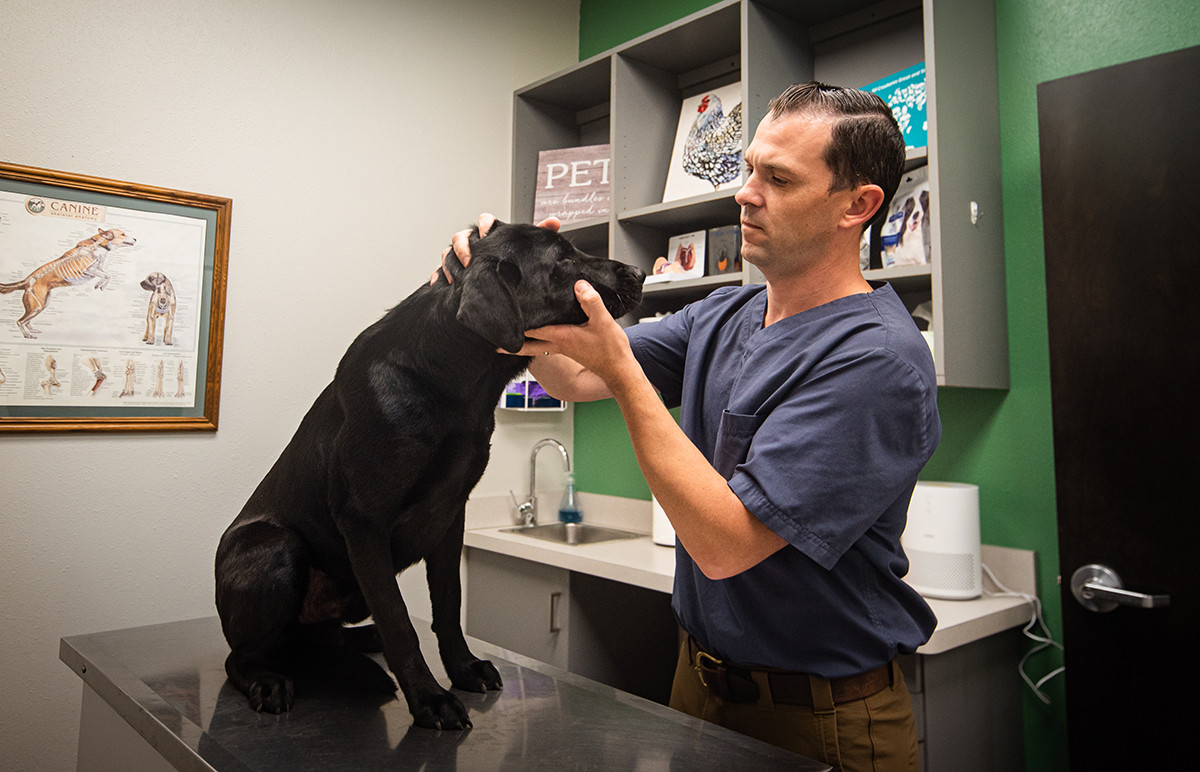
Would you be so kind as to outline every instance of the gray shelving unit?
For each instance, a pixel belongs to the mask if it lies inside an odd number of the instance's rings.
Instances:
[[[741,81],[745,143],[766,112],[768,101],[791,83],[814,80],[859,87],[924,60],[927,80],[928,148],[911,156],[910,165],[928,164],[931,190],[932,256],[928,267],[868,271],[867,278],[892,282],[910,309],[931,299],[938,385],[1004,389],[1009,385],[1002,225],[994,9],[989,0],[888,0],[882,3],[848,0],[725,0],[516,91],[514,97],[512,219],[532,220],[538,151],[591,144],[610,143],[613,212],[609,217],[566,226],[563,231],[579,248],[649,268],[675,234],[738,222],[739,208],[730,189],[666,203],[661,202],[682,100],[709,89]],[[721,286],[762,280],[751,265],[742,272],[647,286],[643,306],[631,318],[675,309]]]

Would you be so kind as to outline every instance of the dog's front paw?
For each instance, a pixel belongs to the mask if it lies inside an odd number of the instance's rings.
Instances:
[[[475,659],[466,663],[461,667],[453,669],[449,674],[454,687],[462,690],[482,693],[488,690],[500,690],[503,686],[501,676],[491,662],[486,660]]]
[[[294,700],[294,689],[291,680],[282,676],[272,676],[258,679],[252,683],[248,693],[250,705],[256,712],[265,712],[280,714],[291,710]]]
[[[448,691],[442,689],[440,692],[424,696],[409,705],[416,725],[432,729],[466,729],[472,726],[466,709],[458,699]]]

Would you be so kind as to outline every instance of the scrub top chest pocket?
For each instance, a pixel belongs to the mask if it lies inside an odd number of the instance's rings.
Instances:
[[[735,413],[725,410],[722,414],[714,450],[713,467],[727,480],[731,479],[738,465],[746,461],[749,449],[754,437],[764,420],[763,416]]]

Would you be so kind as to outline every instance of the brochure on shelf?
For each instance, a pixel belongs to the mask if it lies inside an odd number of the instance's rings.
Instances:
[[[926,86],[925,63],[923,62],[902,70],[882,79],[866,85],[863,89],[877,94],[888,104],[901,128],[907,147],[914,148],[926,147],[928,128],[926,105]]]
[[[651,273],[645,280],[645,284],[698,277],[703,276],[705,271],[706,231],[701,230],[672,237],[669,242],[667,256],[659,256],[653,265]]]
[[[742,271],[741,246],[741,231],[737,224],[708,229],[707,234],[707,275],[715,275],[729,273],[737,273]]]
[[[928,166],[922,166],[907,173],[903,176],[890,206],[888,216],[881,230],[882,264],[884,268],[902,265],[921,265],[930,263],[931,242],[930,231]]]

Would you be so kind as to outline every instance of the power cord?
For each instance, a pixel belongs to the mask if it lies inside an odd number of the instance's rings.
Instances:
[[[1022,657],[1018,664],[1018,670],[1022,679],[1031,689],[1037,698],[1047,705],[1051,704],[1051,698],[1040,689],[1044,684],[1055,676],[1065,671],[1065,666],[1061,666],[1053,670],[1035,682],[1025,671],[1025,665],[1032,656],[1048,648],[1052,647],[1062,651],[1064,647],[1054,640],[1043,619],[1040,599],[1036,596],[1011,590],[997,580],[996,576],[986,564],[981,565],[994,585],[1003,592],[995,593],[984,590],[985,594],[992,597],[1018,597],[1026,601],[1032,608],[1032,615],[1030,621],[1023,629],[1023,634],[1037,644]],[[1041,634],[1034,632],[1035,627],[1040,628]]]

